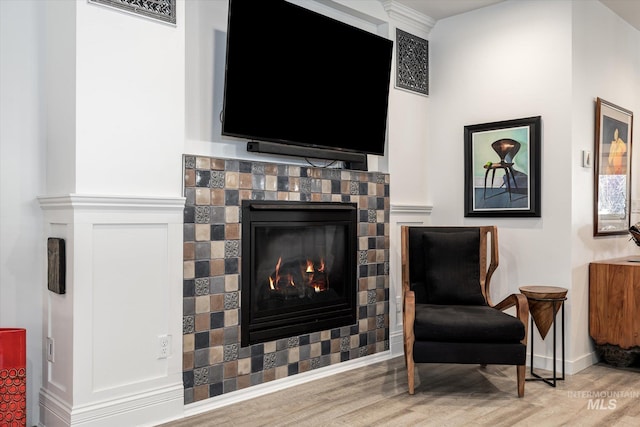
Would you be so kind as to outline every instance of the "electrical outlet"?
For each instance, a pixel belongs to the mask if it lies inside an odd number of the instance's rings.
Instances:
[[[158,358],[161,359],[165,359],[169,357],[170,355],[170,336],[168,335],[159,335],[158,338]]]
[[[47,336],[46,341],[46,353],[47,361],[53,363],[55,359],[54,354],[55,356],[54,349],[54,342],[53,338]]]

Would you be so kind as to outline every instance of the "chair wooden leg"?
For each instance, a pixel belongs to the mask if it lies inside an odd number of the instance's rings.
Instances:
[[[518,365],[517,368],[517,379],[518,393],[518,397],[524,397],[525,379],[526,365]]]
[[[408,386],[409,394],[413,396],[415,389],[414,366],[415,365],[413,360],[412,355],[411,355],[406,358],[407,368],[408,382]]]

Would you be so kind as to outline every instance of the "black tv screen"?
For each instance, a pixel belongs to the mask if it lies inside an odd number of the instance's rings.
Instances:
[[[237,137],[302,146],[335,149],[353,152],[383,155],[385,146],[392,45],[392,41],[284,1],[230,0],[228,25],[222,134]]]

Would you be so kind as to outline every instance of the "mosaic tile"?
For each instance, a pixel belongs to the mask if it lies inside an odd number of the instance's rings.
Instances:
[[[209,211],[209,206],[196,206],[195,209],[194,217],[196,225],[197,224],[208,224],[211,219],[210,210]]]
[[[195,168],[198,169],[204,169],[209,170],[211,167],[211,161],[212,159],[210,157],[196,156],[195,161]]]
[[[376,290],[369,290],[367,293],[367,304],[375,304],[377,300]]]
[[[255,175],[255,174],[259,174],[264,175],[265,173],[265,165],[262,163],[255,162],[251,162],[251,173]]]
[[[195,298],[191,297],[186,297],[184,298],[183,299],[183,315],[188,316],[186,315],[191,315],[195,314]]]
[[[196,161],[195,156],[185,156],[184,158],[184,162],[185,168],[190,169],[194,169],[196,164]]]
[[[237,344],[230,344],[224,346],[224,362],[228,362],[233,360],[237,360],[238,356],[238,351],[239,345]]]
[[[239,256],[240,254],[240,241],[238,240],[226,240],[225,243],[225,249],[224,254],[225,258],[234,258]]]
[[[268,353],[264,355],[263,364],[263,369],[268,369],[275,368],[276,366],[276,353]]]
[[[207,295],[209,292],[209,278],[198,278],[200,279],[195,279],[195,295],[201,296],[202,295]]]
[[[341,352],[350,350],[350,337],[342,337],[340,341],[340,350]]]
[[[194,258],[197,260],[205,260],[210,259],[211,255],[211,244],[208,242],[201,241],[203,242],[196,242],[194,246]]]
[[[376,319],[376,329],[384,328],[385,326],[385,316],[383,315],[377,315],[375,319]]]
[[[183,319],[183,334],[190,334],[194,333],[195,329],[195,317],[193,316],[184,316]]]
[[[220,189],[225,188],[225,173],[221,171],[211,171],[210,176],[209,187],[212,188],[218,188]]]
[[[187,206],[191,206],[195,205],[195,188],[191,187],[193,188],[189,188],[185,189],[185,193],[184,195],[186,200],[185,201],[185,205]]]
[[[204,349],[199,349],[195,350],[194,355],[194,368],[200,368],[205,367],[210,364],[209,351],[209,347]],[[198,384],[197,383],[194,385],[202,385],[202,383]],[[197,381],[197,376],[193,379]],[[208,374],[208,369],[207,372]]]
[[[224,296],[224,309],[227,310],[237,309],[239,306],[239,295],[236,291],[231,293],[225,293]]]
[[[238,160],[185,156],[184,268],[183,295],[183,370],[185,377],[185,402],[193,402],[254,385],[381,351],[388,346],[389,281],[388,276],[389,254],[389,179],[387,174],[316,168]],[[240,348],[240,270],[240,201],[246,199],[354,202],[358,204],[358,269],[359,303],[357,324]]]
[[[225,277],[212,277],[214,278],[210,278],[210,294],[220,294],[225,292]]]
[[[358,252],[359,263],[360,265],[367,264],[368,252],[367,250],[363,250]]]
[[[239,340],[239,326],[235,325],[237,326],[226,327],[224,328],[223,333],[223,343],[226,345],[237,343]],[[240,351],[239,353],[239,358],[240,356]]]

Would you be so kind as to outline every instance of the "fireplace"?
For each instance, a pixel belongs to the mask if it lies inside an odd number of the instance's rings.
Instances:
[[[343,170],[201,156],[184,155],[184,194],[186,201],[184,220],[183,311],[183,378],[185,405],[263,384],[383,352],[389,349],[389,206],[390,177],[386,173]],[[279,201],[301,201],[322,209],[316,215],[323,221],[331,217],[331,204],[321,206],[326,202],[334,202],[341,207],[346,202],[357,205],[356,254],[344,258],[356,264],[345,267],[353,278],[352,268],[356,269],[357,290],[355,300],[357,319],[344,321],[344,326],[328,326],[312,332],[295,332],[284,337],[257,343],[260,328],[254,328],[253,344],[247,345],[249,337],[242,338],[243,320],[248,321],[250,314],[242,311],[250,304],[243,300],[243,262],[251,251],[243,246],[251,232],[243,229],[253,213],[272,210],[266,207],[278,205]],[[335,267],[325,258],[329,288],[338,291],[341,281],[333,277]],[[259,201],[266,205],[243,214],[244,200]],[[353,301],[352,293],[348,293],[334,305],[345,305]],[[270,215],[279,220],[286,213],[272,211]],[[271,275],[275,270],[276,258],[266,269]],[[287,254],[283,254],[279,273],[286,263]],[[352,252],[350,236],[345,247]]]
[[[242,270],[241,345],[245,346],[281,338],[355,324],[357,320],[356,315],[357,207],[356,203],[319,202],[268,201],[244,200],[242,204]]]

